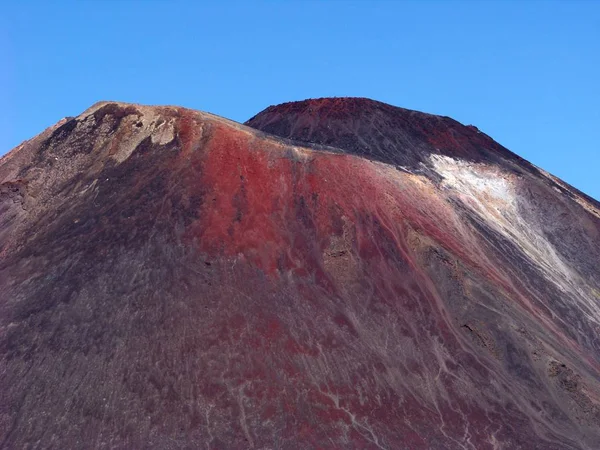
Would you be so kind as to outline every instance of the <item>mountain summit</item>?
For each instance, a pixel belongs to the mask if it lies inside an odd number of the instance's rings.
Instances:
[[[457,157],[471,161],[486,161],[495,160],[499,157],[518,158],[473,126],[465,126],[450,118],[400,108],[365,98],[321,98],[283,104],[269,107],[245,123],[249,126],[282,137],[306,143],[316,143],[341,148],[346,152],[375,159],[383,162],[405,166],[414,166],[426,161],[429,155],[434,154]]]
[[[402,109],[368,99],[336,98],[287,103],[268,108],[242,125],[210,114],[177,107],[154,107],[101,101],[77,117],[65,119],[0,159],[0,447],[5,448],[195,448],[594,449],[600,446],[600,204],[504,148],[479,130],[447,118]]]

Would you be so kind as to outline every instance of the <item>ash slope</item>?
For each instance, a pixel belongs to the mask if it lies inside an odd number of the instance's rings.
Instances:
[[[185,448],[476,448],[596,448],[600,447],[599,306],[600,222],[597,203],[501,149],[487,137],[444,140],[447,135],[434,126],[416,135],[413,129],[426,119],[446,123],[446,119],[414,113],[397,123],[403,111],[387,106],[377,130],[352,116],[369,110],[370,101],[352,100],[358,108],[349,115],[337,100],[320,100],[318,121],[297,115],[291,129],[302,130],[304,121],[332,138],[310,140],[348,151],[353,138],[375,154],[379,140],[385,149],[377,161],[303,146],[211,115],[181,108],[101,103],[16,148],[0,161],[0,440],[2,447]],[[303,136],[265,125],[265,131],[297,140]],[[447,124],[452,136],[465,132],[458,123]],[[248,124],[274,123],[261,114]]]

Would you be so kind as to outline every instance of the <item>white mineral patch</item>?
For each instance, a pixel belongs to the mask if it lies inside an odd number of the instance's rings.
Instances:
[[[512,187],[507,176],[501,173],[498,169],[494,169],[484,164],[476,164],[440,155],[431,155],[431,160],[435,169],[444,179],[444,186],[452,189],[460,193],[466,194],[470,198],[478,200],[486,199],[498,202],[503,206],[514,205],[515,199]]]
[[[526,220],[519,211],[528,207],[518,196],[515,189],[516,180],[513,175],[503,171],[496,166],[470,162],[440,155],[431,155],[430,160],[435,171],[443,178],[442,187],[448,192],[449,196],[459,200],[474,212],[487,224],[510,240],[520,248],[533,264],[538,266],[548,279],[554,283],[561,291],[583,306],[585,311],[590,311],[589,317],[597,323],[600,318],[600,305],[581,291],[585,283],[575,271],[565,263],[555,248],[542,233],[540,225]]]

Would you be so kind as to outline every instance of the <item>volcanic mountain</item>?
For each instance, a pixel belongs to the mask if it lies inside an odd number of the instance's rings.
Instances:
[[[502,147],[476,128],[447,118],[407,110],[366,99],[338,98],[294,102],[268,108],[243,125],[206,113],[175,107],[152,107],[112,102],[100,102],[75,118],[66,118],[0,159],[0,447],[5,448],[177,448],[582,449],[600,447],[600,204]]]

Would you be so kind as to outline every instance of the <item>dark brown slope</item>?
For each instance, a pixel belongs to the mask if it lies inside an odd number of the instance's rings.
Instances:
[[[345,98],[324,98],[285,103],[269,107],[246,122],[248,126],[282,137],[302,142],[326,145],[342,149],[350,153],[401,166],[415,167],[426,161],[430,154],[443,154],[473,161],[493,161],[499,157],[509,158],[521,161],[519,157],[505,149],[473,126],[464,126],[449,117],[438,116],[397,107],[370,99],[349,97]]]
[[[596,206],[547,175],[511,170],[487,160],[461,159],[437,153],[418,155],[429,168],[418,173],[361,157],[304,147],[214,116],[181,108],[101,103],[14,149],[0,161],[0,445],[4,448],[183,448],[595,449],[600,447],[599,309],[600,221]],[[420,148],[432,146],[414,137]]]

